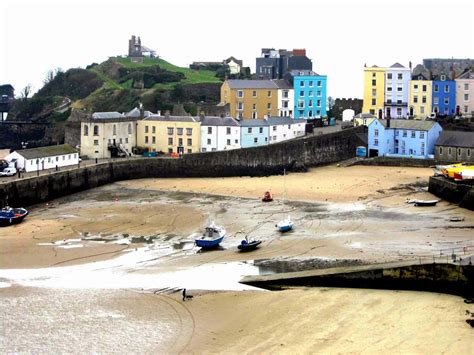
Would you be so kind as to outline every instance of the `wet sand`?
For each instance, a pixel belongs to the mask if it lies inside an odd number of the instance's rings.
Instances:
[[[304,289],[269,292],[255,291],[233,292],[240,270],[256,272],[251,265],[271,261],[274,273],[278,267],[299,269],[307,267],[409,260],[430,260],[444,251],[474,246],[474,213],[443,201],[433,208],[423,209],[405,203],[407,198],[434,198],[423,188],[432,172],[431,168],[349,167],[330,166],[296,174],[257,178],[181,179],[150,179],[119,182],[33,207],[25,222],[17,226],[0,229],[0,287],[0,310],[5,314],[0,349],[5,352],[76,352],[79,348],[85,352],[172,353],[187,352],[277,353],[350,352],[473,353],[472,329],[464,322],[467,307],[459,297],[438,294],[371,290]],[[201,253],[191,243],[210,218],[225,226],[229,234],[219,250]],[[245,235],[262,239],[262,247],[253,253],[238,253],[236,247]],[[283,236],[275,232],[275,223],[289,213],[296,222],[295,230]],[[180,300],[179,287],[187,287],[195,299],[184,303]],[[259,200],[266,189],[274,193],[275,201],[267,205]],[[463,216],[465,221],[453,223],[448,220],[453,216]],[[225,292],[211,292],[220,284]],[[199,290],[207,282],[210,287]]]

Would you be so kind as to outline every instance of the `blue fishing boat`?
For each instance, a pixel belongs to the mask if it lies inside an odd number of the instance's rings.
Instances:
[[[13,224],[17,224],[22,222],[24,218],[28,215],[28,211],[26,209],[22,208],[14,208],[7,206],[3,207],[0,211],[0,227],[9,226]]]
[[[202,236],[195,240],[196,245],[204,249],[212,249],[217,247],[221,243],[225,236],[226,231],[223,227],[215,225],[216,224],[212,223],[207,227],[206,227],[204,232]]]
[[[289,215],[287,218],[282,220],[276,224],[276,226],[280,232],[287,232],[291,230],[293,228],[294,224]]]

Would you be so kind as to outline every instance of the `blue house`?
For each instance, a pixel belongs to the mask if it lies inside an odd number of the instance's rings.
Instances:
[[[441,73],[433,76],[432,91],[432,111],[437,114],[451,116],[455,116],[456,96],[456,85],[455,81],[451,79],[446,73]]]
[[[268,138],[269,136],[269,125],[267,120],[263,119],[248,119],[240,121],[241,135],[241,147],[244,148],[260,146],[269,144]]]
[[[400,119],[396,120],[387,120],[375,119],[368,127],[368,142],[369,156],[382,156],[423,158],[433,158],[435,151],[435,144],[439,136],[442,131],[442,127],[436,122],[432,121],[412,120],[404,120]]]
[[[294,70],[291,72],[294,91],[294,119],[308,119],[321,118],[327,116],[327,76],[318,74],[309,70]]]

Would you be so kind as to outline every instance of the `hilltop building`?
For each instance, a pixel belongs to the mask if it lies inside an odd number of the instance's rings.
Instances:
[[[141,40],[139,36],[132,35],[131,39],[129,40],[128,51],[128,57],[134,62],[143,62],[143,57],[147,57],[152,58],[156,57],[156,51],[141,44]]]
[[[263,48],[262,50],[261,57],[256,58],[256,79],[288,79],[286,75],[293,70],[312,70],[312,61],[306,55],[306,49],[295,49],[292,51],[288,51],[285,49]]]

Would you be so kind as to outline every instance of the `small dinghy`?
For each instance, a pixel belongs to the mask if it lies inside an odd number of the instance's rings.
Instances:
[[[270,191],[266,191],[262,199],[263,202],[269,202],[273,201],[273,199],[272,195]]]
[[[254,250],[260,245],[262,241],[260,240],[254,240],[248,241],[247,237],[246,239],[242,240],[240,245],[238,245],[238,249],[241,251],[249,251]]]
[[[14,208],[7,206],[3,207],[0,211],[0,227],[5,226],[9,226],[13,224],[17,224],[22,222],[24,218],[28,215],[29,212],[24,208]]]
[[[215,225],[216,224],[212,223],[207,227],[206,227],[204,232],[202,236],[195,240],[196,245],[204,249],[212,249],[217,247],[221,243],[225,236],[226,231],[223,227]]]
[[[438,200],[416,200],[414,203],[414,205],[417,207],[421,207],[434,206],[440,201]]]
[[[277,223],[276,226],[280,232],[285,232],[289,231],[293,228],[294,224],[289,215],[287,218]]]

